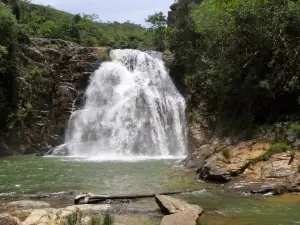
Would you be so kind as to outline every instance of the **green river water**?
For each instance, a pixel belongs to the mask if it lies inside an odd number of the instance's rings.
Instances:
[[[196,182],[194,178],[195,173],[187,171],[180,167],[176,166],[176,160],[153,160],[129,162],[104,162],[65,158],[46,158],[26,156],[22,157],[9,157],[0,159],[0,199],[9,196],[23,196],[28,194],[43,193],[50,193],[64,191],[75,191],[90,192],[100,194],[112,194],[116,195],[127,194],[135,194],[156,193],[170,191],[183,191],[200,190],[192,194],[184,194],[176,196],[187,200],[188,202],[201,205],[205,210],[203,220],[209,225],[279,225],[300,224],[300,196],[294,195],[289,195],[278,197],[249,197],[222,193],[221,188],[217,185]]]

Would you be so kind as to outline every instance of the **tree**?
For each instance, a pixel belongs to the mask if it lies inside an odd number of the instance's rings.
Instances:
[[[16,16],[17,20],[20,20],[21,15],[20,10],[19,0],[1,0],[0,3],[1,1],[5,4],[9,5],[11,8],[14,15]]]
[[[161,12],[159,12],[152,15],[149,15],[147,19],[145,21],[150,24],[151,24],[151,26],[149,30],[154,33],[154,46],[156,46],[156,50],[160,51],[164,51],[165,49],[165,40],[167,21],[165,15]]]

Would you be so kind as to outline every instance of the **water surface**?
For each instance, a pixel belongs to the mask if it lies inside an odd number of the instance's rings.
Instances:
[[[26,157],[10,157],[0,159],[0,198],[10,195],[21,195],[37,193],[46,193],[64,191],[75,191],[90,192],[98,194],[112,194],[116,195],[125,194],[135,194],[156,193],[168,191],[200,190],[191,194],[186,194],[178,195],[177,197],[184,199],[191,203],[198,204],[205,209],[205,213],[201,219],[209,225],[285,225],[300,224],[300,196],[294,195],[290,195],[279,197],[249,197],[223,193],[218,185],[196,182],[194,178],[194,172],[189,172],[180,167],[176,166],[177,160],[154,160],[123,162],[103,162],[70,158],[47,158],[24,156]],[[156,206],[153,199],[148,199],[144,204],[152,207]],[[142,203],[136,203],[138,208]]]

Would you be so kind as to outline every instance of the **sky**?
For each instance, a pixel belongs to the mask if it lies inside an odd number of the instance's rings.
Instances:
[[[169,10],[170,5],[176,1],[174,0],[32,0],[32,2],[36,4],[49,5],[55,8],[75,14],[79,13],[92,14],[99,14],[99,19],[105,22],[108,21],[114,22],[112,21],[124,22],[128,20],[137,24],[146,25],[145,20],[146,17],[156,12],[163,11],[166,15]]]

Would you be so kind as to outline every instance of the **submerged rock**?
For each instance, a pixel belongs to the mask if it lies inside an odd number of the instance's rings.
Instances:
[[[50,207],[50,204],[45,202],[39,201],[35,201],[24,200],[20,201],[16,201],[7,203],[6,205],[7,207],[22,208],[31,209],[35,208],[33,209],[42,208],[46,208]]]
[[[197,205],[188,204],[188,203],[182,200],[177,199],[169,196],[160,195],[156,195],[155,198],[155,200],[158,205],[163,213],[167,215],[172,214],[180,213],[182,212],[191,214],[193,218],[197,219],[203,212],[203,208]]]

